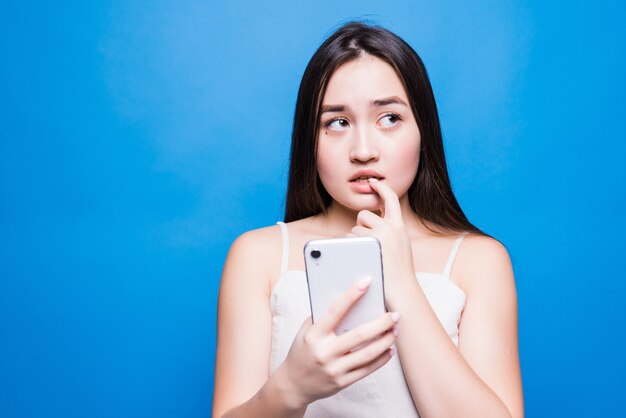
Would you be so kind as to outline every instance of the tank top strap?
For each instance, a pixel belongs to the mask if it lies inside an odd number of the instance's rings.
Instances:
[[[287,226],[284,222],[278,221],[277,223],[281,229],[282,239],[282,249],[281,268],[280,272],[281,276],[286,273],[288,267],[289,253],[289,236]]]
[[[463,240],[468,233],[469,232],[465,232],[459,236],[455,241],[453,245],[445,266],[443,274],[445,278],[449,279],[450,272],[460,245]]]

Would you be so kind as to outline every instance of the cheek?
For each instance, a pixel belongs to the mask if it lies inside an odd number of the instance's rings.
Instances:
[[[327,164],[326,163],[328,159],[327,153],[325,151],[322,147],[318,147],[316,157],[316,165],[318,173],[324,172]]]
[[[419,165],[420,150],[418,142],[417,146],[409,146],[398,149],[396,154],[395,163],[393,166],[393,177],[395,180],[393,185],[398,190],[394,190],[399,194],[403,194],[408,190],[416,175]]]
[[[421,142],[421,138],[418,130],[415,134],[418,139],[413,143],[409,145],[405,151],[404,156],[406,160],[406,166],[411,168],[413,177],[416,175],[420,160]]]
[[[319,147],[317,151],[316,164],[318,175],[323,184],[325,188],[328,188],[329,183],[333,183],[330,181],[333,177],[333,173],[337,171],[336,169],[337,168],[333,169],[335,158],[332,154],[327,148],[323,147]]]
[[[316,163],[319,168],[325,167],[331,169],[344,159],[346,150],[345,141],[340,143],[338,142],[337,138],[333,138],[330,136],[325,136],[323,131],[318,137],[317,141],[316,156]]]
[[[411,182],[416,175],[419,164],[419,155],[414,155],[408,154],[396,164],[396,168],[395,170],[399,178],[401,178],[405,182]]]

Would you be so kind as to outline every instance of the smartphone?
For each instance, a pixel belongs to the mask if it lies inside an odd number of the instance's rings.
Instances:
[[[338,297],[352,286],[355,281],[370,276],[372,280],[368,290],[353,306],[340,322],[335,330],[336,335],[340,335],[366,322],[377,318],[386,312],[384,300],[384,286],[381,249],[379,241],[373,237],[350,237],[314,240],[307,242],[304,247],[304,255],[312,319],[314,323],[327,311],[329,307]]]

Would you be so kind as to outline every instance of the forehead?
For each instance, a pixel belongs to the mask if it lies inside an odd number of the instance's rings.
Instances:
[[[355,104],[374,100],[385,97],[396,96],[408,103],[408,99],[403,84],[392,66],[377,57],[367,54],[348,62],[337,68],[331,76],[326,89],[322,104]]]

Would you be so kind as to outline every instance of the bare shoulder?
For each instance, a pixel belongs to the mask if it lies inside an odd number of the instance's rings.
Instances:
[[[271,338],[272,320],[269,299],[269,279],[271,274],[272,264],[280,264],[276,260],[280,255],[280,233],[279,226],[272,226],[243,233],[233,242],[227,257],[220,283],[218,302],[217,350],[216,350],[213,416],[221,416],[236,405],[242,404],[253,396],[268,378]]]
[[[499,241],[491,237],[475,234],[469,234],[464,240],[458,252],[454,268],[454,273],[458,278],[462,288],[468,293],[477,288],[507,286],[514,285],[513,273],[509,253],[505,246]]]
[[[222,277],[222,281],[235,281],[240,282],[250,280],[255,280],[255,284],[269,287],[269,279],[279,271],[281,251],[281,234],[279,225],[270,226],[245,232],[235,239],[229,250]],[[264,283],[257,283],[260,277],[265,278]]]
[[[229,252],[229,257],[233,254],[241,255],[256,258],[262,257],[274,252],[281,247],[281,234],[279,225],[273,225],[249,231],[242,234],[234,241]]]
[[[459,257],[468,258],[464,261],[472,261],[477,264],[491,263],[496,262],[510,262],[508,251],[504,245],[499,241],[491,237],[477,234],[468,234],[463,241],[462,246],[463,250],[459,252]]]

